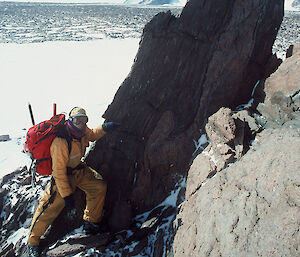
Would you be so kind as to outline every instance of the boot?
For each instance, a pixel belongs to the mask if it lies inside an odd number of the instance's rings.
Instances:
[[[99,223],[95,223],[86,221],[84,221],[83,226],[83,232],[87,235],[94,235],[98,233],[101,233],[100,229],[100,225]]]
[[[35,246],[27,245],[27,249],[25,251],[25,253],[24,251],[26,257],[39,257],[40,255],[39,256],[38,246]]]

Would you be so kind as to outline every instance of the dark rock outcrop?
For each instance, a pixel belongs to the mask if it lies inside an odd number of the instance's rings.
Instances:
[[[199,138],[208,117],[222,107],[232,107],[248,101],[252,89],[256,81],[266,77],[265,68],[272,55],[272,47],[283,16],[283,0],[265,1],[217,1],[189,0],[178,19],[169,12],[158,14],[145,26],[137,55],[131,71],[117,92],[112,103],[104,114],[106,121],[116,121],[122,124],[122,129],[107,136],[98,142],[87,158],[87,162],[93,167],[101,172],[108,183],[108,193],[106,205],[106,214],[111,216],[111,211],[118,201],[128,201],[131,205],[128,210],[137,213],[150,209],[162,200],[174,185],[177,173],[186,174],[190,164],[194,150],[193,139]],[[122,216],[122,212],[111,217]]]

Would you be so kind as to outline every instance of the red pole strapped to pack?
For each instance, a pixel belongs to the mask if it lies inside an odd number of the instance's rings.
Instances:
[[[57,115],[56,114],[56,103],[54,103],[53,106],[53,116]]]

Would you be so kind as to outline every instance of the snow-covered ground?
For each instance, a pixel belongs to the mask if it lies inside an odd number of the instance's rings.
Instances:
[[[88,125],[93,128],[103,122],[102,115],[113,99],[115,93],[129,72],[138,48],[139,39],[130,39],[111,39],[81,42],[54,42],[23,44],[0,44],[0,79],[1,91],[0,114],[1,120],[0,135],[8,134],[13,140],[5,142],[0,142],[0,177],[14,170],[20,166],[28,165],[29,161],[27,156],[22,153],[24,138],[26,131],[31,125],[31,121],[27,104],[31,103],[36,124],[51,117],[53,110],[53,103],[57,103],[57,112],[68,112],[73,106],[81,106],[85,108],[90,118]]]
[[[153,5],[151,4],[160,5],[167,5],[184,6],[186,4],[187,0],[168,0],[170,1],[162,0],[127,0],[123,1],[124,4],[135,5],[141,4],[142,5]],[[168,2],[168,4],[165,3]]]
[[[125,1],[123,0],[29,0],[31,1],[25,0],[1,0],[0,2],[34,2],[41,3],[39,2],[48,3],[79,3],[92,4],[96,3],[105,4],[121,4]]]

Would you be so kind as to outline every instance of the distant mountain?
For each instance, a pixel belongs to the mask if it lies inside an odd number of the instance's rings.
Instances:
[[[187,0],[126,0],[122,3],[126,4],[130,4],[137,5],[135,4],[148,5],[167,5],[165,4],[175,5],[184,6],[186,4]]]
[[[125,0],[121,3],[125,4],[134,5],[170,5],[185,6],[188,0]],[[300,0],[285,0],[285,5],[284,9],[288,11],[300,11]]]
[[[299,13],[300,9],[300,0],[285,0],[284,7],[285,10],[290,11],[298,11]]]
[[[292,7],[299,8],[300,4],[300,0],[294,0],[292,3]]]

